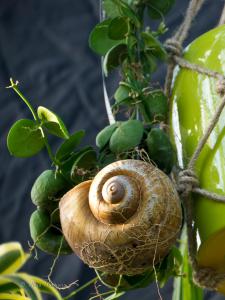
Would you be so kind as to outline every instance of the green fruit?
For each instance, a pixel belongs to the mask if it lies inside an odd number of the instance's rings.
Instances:
[[[117,122],[116,124],[115,122],[114,124],[106,126],[104,129],[99,132],[96,138],[96,143],[97,147],[99,147],[101,149],[108,143],[113,133],[116,129],[118,126]]]
[[[150,94],[145,97],[141,104],[143,115],[145,119],[145,121],[150,122],[157,122],[166,121],[168,112],[168,102],[167,98],[164,93],[160,90],[157,90],[150,93]]]
[[[138,145],[140,143],[143,136],[144,130],[143,125],[140,121],[136,120],[129,120],[125,122],[121,122],[119,126],[113,133],[110,139],[110,150],[114,153],[122,153],[132,149]]]
[[[35,244],[40,249],[48,254],[57,255],[61,246],[60,254],[68,254],[72,253],[72,251],[62,234],[60,230],[58,230],[54,227],[51,226],[51,220],[49,215],[46,211],[42,210],[35,210],[31,216],[30,221],[30,230],[31,236]]]
[[[31,196],[32,202],[37,206],[42,207],[55,206],[52,204],[58,203],[57,200],[60,197],[68,190],[68,185],[64,178],[61,175],[57,174],[52,170],[45,170],[36,180],[32,188],[31,192]]]
[[[147,137],[146,142],[148,150],[148,153],[151,159],[156,163],[158,167],[166,173],[170,173],[175,162],[175,153],[171,144],[169,137],[162,129],[158,128],[153,128],[149,133]]]
[[[187,69],[179,69],[175,74],[175,78],[172,98],[171,117],[171,122],[172,136],[177,149],[178,157],[181,166],[186,167],[189,160],[197,146],[198,142],[203,135],[222,98],[216,93],[216,80],[212,78]],[[218,272],[225,272],[225,204],[216,202],[201,196],[193,195],[194,201],[195,224],[200,238],[201,244],[198,253],[198,260],[200,265],[213,268]],[[212,132],[199,157],[195,169],[200,181],[200,187],[210,191],[225,196],[225,110],[224,110],[217,125]],[[225,46],[225,26],[221,26],[208,32],[197,39],[186,49],[184,57],[189,61],[212,70],[218,72],[224,76],[225,68],[224,52]],[[225,294],[225,283],[217,289]]]

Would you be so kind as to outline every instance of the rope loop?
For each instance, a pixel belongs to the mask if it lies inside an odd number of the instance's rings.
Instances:
[[[189,169],[185,169],[187,170],[182,170],[178,175],[177,190],[181,197],[187,197],[193,190],[195,188],[199,186],[199,182],[197,177],[193,170]]]
[[[196,284],[201,287],[216,291],[217,291],[218,285],[224,282],[225,280],[225,274],[221,273],[216,273],[214,269],[207,267],[198,267],[197,270],[194,270],[193,275],[193,279]]]
[[[175,56],[181,57],[183,52],[182,44],[177,40],[174,38],[171,38],[167,39],[164,45],[164,46],[166,50],[172,57]]]
[[[225,96],[225,78],[221,76],[221,77],[217,82],[216,87],[216,91],[221,97]]]

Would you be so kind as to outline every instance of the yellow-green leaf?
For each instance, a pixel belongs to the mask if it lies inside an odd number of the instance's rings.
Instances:
[[[18,286],[17,286],[13,283],[11,283],[9,282],[4,279],[0,279],[0,296],[3,293],[7,293],[18,292],[19,289]]]
[[[49,132],[50,133],[57,136],[61,138],[68,139],[69,137],[69,133],[64,123],[60,117],[56,114],[50,110],[42,106],[39,106],[37,111],[38,115],[38,116],[43,123],[43,126],[46,127]]]
[[[42,297],[40,292],[34,280],[31,279],[33,278],[24,273],[16,273],[18,274],[10,275],[2,275],[0,276],[0,280],[3,279],[4,279],[10,283],[11,282],[15,284],[23,290],[24,290],[24,292],[30,299],[35,300],[42,300]]]
[[[63,299],[60,294],[51,284],[40,278],[33,276],[31,276],[31,279],[36,283],[38,287],[41,292],[51,294],[55,296],[57,298],[55,299],[61,300]]]
[[[5,293],[1,293],[0,295],[0,299],[7,300],[30,300],[30,298],[17,294]]]
[[[0,245],[0,274],[10,274],[15,272],[21,268],[23,264],[28,260],[29,255],[25,253],[24,252],[21,245],[17,242],[9,242],[11,243],[7,243]]]

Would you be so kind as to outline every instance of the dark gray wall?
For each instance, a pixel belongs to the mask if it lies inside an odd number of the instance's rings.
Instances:
[[[38,0],[1,0],[0,5],[0,167],[0,242],[15,240],[20,241],[26,250],[30,239],[29,228],[29,217],[34,209],[30,199],[30,189],[36,177],[45,169],[49,168],[50,162],[44,150],[36,158],[24,159],[17,159],[10,156],[6,148],[6,138],[8,130],[14,121],[20,118],[27,118],[31,115],[24,105],[12,91],[3,88],[9,84],[9,78],[12,77],[20,81],[20,87],[35,106],[44,105],[58,113],[65,121],[71,133],[79,129],[86,129],[86,142],[94,145],[96,133],[108,123],[103,102],[100,62],[99,58],[91,52],[87,43],[89,32],[99,20],[98,1],[94,0],[79,1],[75,0]],[[82,264],[78,258],[72,255],[67,257],[59,258],[52,277],[54,282],[58,284],[64,284],[79,279],[80,284],[84,283],[94,275],[92,271]],[[224,3],[222,0],[207,0],[199,16],[194,23],[187,43],[204,32],[215,26]],[[27,271],[45,278],[52,263],[52,257],[40,254],[38,260],[30,260],[26,268]],[[177,1],[177,3],[167,18],[167,25],[174,31],[182,20],[188,0]],[[153,299],[158,299],[155,284],[145,289],[131,292],[121,299],[135,299],[140,296],[142,300]],[[161,292],[164,300],[171,299],[172,288],[171,281]],[[155,81],[164,82],[165,68],[161,65],[154,77]],[[207,293],[205,299],[221,300],[225,297]],[[87,290],[76,298],[87,300],[91,291]],[[113,77],[108,80],[108,86],[111,91],[117,79]],[[53,147],[57,147],[57,140],[52,140]]]

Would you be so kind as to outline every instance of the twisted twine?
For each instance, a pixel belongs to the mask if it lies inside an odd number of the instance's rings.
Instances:
[[[165,92],[169,100],[171,95],[172,83],[174,69],[176,65],[217,79],[217,83],[216,90],[222,99],[213,116],[206,131],[199,141],[186,169],[180,172],[178,178],[177,189],[184,203],[185,209],[187,228],[189,255],[190,262],[193,269],[193,278],[196,284],[202,287],[214,290],[217,290],[218,285],[225,280],[225,274],[218,274],[214,269],[199,266],[196,258],[197,250],[197,244],[196,231],[193,222],[193,205],[191,197],[191,193],[195,193],[208,198],[212,200],[225,203],[225,196],[219,195],[199,187],[199,182],[194,170],[195,165],[198,158],[211,133],[215,127],[225,106],[225,77],[219,73],[189,62],[182,58],[182,45],[187,36],[193,20],[199,11],[205,0],[191,0],[185,17],[183,22],[174,36],[166,41],[165,47],[169,55],[169,62],[165,85]]]
[[[188,34],[193,20],[198,13],[204,2],[204,0],[191,0],[187,10],[187,12],[183,21],[179,28],[173,37],[169,39],[165,42],[165,47],[167,50],[169,54],[169,63],[166,77],[165,86],[165,91],[166,95],[170,96],[171,92],[171,89],[173,74],[174,69],[177,63],[174,59],[177,57],[181,57],[182,52],[182,45]]]

